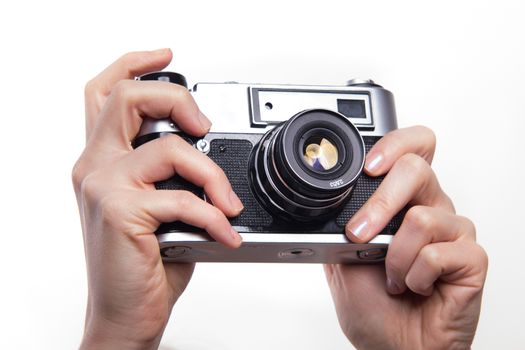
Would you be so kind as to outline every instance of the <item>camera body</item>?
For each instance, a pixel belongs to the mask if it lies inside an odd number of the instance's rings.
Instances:
[[[404,213],[400,213],[368,244],[354,244],[344,234],[345,225],[381,183],[383,177],[370,177],[363,173],[364,157],[372,146],[386,133],[397,128],[393,94],[370,80],[350,80],[346,86],[313,86],[224,83],[197,83],[190,91],[203,113],[213,119],[213,126],[205,137],[194,137],[184,133],[169,119],[153,120],[146,117],[134,143],[134,147],[167,134],[178,134],[198,150],[206,154],[223,169],[236,193],[244,204],[244,209],[239,216],[231,219],[231,223],[244,239],[239,249],[230,249],[216,242],[203,230],[180,222],[163,223],[156,232],[163,260],[170,262],[297,262],[320,263],[370,263],[384,260],[388,245],[401,223]],[[176,175],[156,184],[157,190],[188,190],[207,201],[204,191]],[[157,72],[141,76],[138,80],[162,80],[186,86],[185,78],[177,73]]]

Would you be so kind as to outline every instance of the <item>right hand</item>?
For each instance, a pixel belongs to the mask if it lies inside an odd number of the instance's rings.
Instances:
[[[180,86],[162,81],[133,81],[132,77],[165,68],[173,57],[170,49],[148,52],[136,52],[125,55],[87,84],[85,93],[86,105],[86,148],[73,168],[73,180],[83,229],[89,288],[84,337],[81,348],[156,348],[175,302],[186,287],[194,268],[193,264],[163,264],[154,232],[162,222],[181,221],[204,229],[216,240],[230,247],[240,247],[242,237],[232,228],[226,216],[237,216],[243,207],[222,170],[207,157],[175,135],[159,138],[133,150],[129,144],[137,134],[144,116],[155,118],[169,117],[186,133],[198,136],[206,134],[212,124],[201,112],[188,91]],[[177,174],[203,188],[214,205],[209,204],[187,191],[170,191],[156,190],[153,183],[170,177]]]
[[[469,349],[474,337],[480,312],[482,293],[487,271],[488,257],[483,248],[476,243],[475,227],[469,219],[456,214],[453,203],[442,189],[430,165],[434,154],[436,140],[432,131],[424,127],[413,127],[392,131],[377,142],[367,155],[366,171],[369,176],[387,175],[380,186],[347,224],[347,234],[354,243],[365,243],[377,235],[394,215],[409,204],[411,208],[407,212],[399,229],[390,244],[384,265],[325,265],[325,270],[335,304],[341,327],[350,341],[359,349]]]

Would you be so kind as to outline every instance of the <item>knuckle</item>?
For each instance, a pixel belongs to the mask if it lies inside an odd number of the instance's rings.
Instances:
[[[439,265],[440,260],[440,256],[439,252],[434,246],[430,245],[427,245],[422,248],[420,252],[420,256],[426,264],[436,269]]]
[[[476,243],[465,243],[464,246],[469,252],[469,259],[468,266],[477,277],[478,287],[482,289],[486,277],[489,265],[489,258],[488,254],[484,248],[480,245]]]
[[[116,223],[122,221],[127,214],[124,208],[123,204],[127,201],[115,192],[111,192],[113,193],[106,194],[98,201],[97,210],[98,215],[100,219],[104,226],[110,227],[115,226]]]
[[[120,221],[121,223],[127,214],[124,209],[124,205],[127,201],[120,196],[118,191],[107,191],[102,188],[103,187],[104,179],[97,172],[86,175],[80,185],[80,199],[82,202],[85,213],[90,216],[92,220],[100,223],[106,227],[113,227]]]
[[[72,169],[71,174],[71,178],[75,189],[79,189],[82,182],[85,176],[86,170],[85,172],[83,160],[79,159],[80,160],[77,160]]]
[[[215,230],[222,225],[223,221],[225,220],[224,216],[220,210],[215,207],[211,206],[210,206],[208,211],[206,214],[206,221],[204,225],[204,229],[208,232],[214,231]]]
[[[157,152],[165,162],[170,162],[174,164],[182,148],[183,152],[192,152],[193,148],[189,146],[189,144],[177,135],[169,134],[170,135],[165,135],[153,141],[155,143],[155,147],[160,149]]]
[[[78,184],[79,188],[80,195],[84,198],[89,201],[93,199],[96,195],[100,187],[100,183],[96,173],[91,173],[82,177],[82,178]]]
[[[399,255],[397,254],[388,254],[387,257],[385,264],[388,276],[392,276],[401,277],[406,273]]]
[[[184,102],[187,101],[192,101],[192,98],[190,93],[187,89],[180,85],[172,84],[169,85],[169,86],[174,99],[179,100]]]
[[[209,181],[213,183],[217,183],[227,181],[226,175],[224,173],[222,169],[218,166],[214,164],[212,165],[214,166],[210,166],[208,172],[208,177]]]
[[[484,248],[478,244],[476,244],[478,251],[478,252],[480,259],[480,264],[479,264],[483,271],[487,271],[489,262],[489,259],[488,254]]]
[[[432,154],[433,154],[436,148],[437,140],[437,139],[436,135],[434,131],[428,128],[427,127],[428,140],[429,144]]]
[[[132,100],[131,85],[132,87],[133,82],[130,80],[124,80],[124,79],[115,83],[115,84],[111,91],[111,95],[116,99],[120,101],[127,101]]]
[[[415,293],[422,295],[426,295],[426,296],[430,295],[429,290],[429,286],[427,286],[423,285],[421,281],[418,280],[412,276],[408,276],[405,282],[408,288]]]
[[[177,152],[182,145],[180,141],[182,141],[182,140],[179,136],[171,134],[160,137],[153,142],[156,142],[158,146],[161,150],[162,153],[163,151],[166,155],[170,155],[177,154]]]
[[[423,126],[421,126],[422,130],[421,131],[424,136],[426,144],[426,146],[424,150],[423,156],[427,162],[431,163],[433,159],[436,147],[437,142],[437,138],[436,135],[433,130],[427,127]]]
[[[404,169],[408,173],[422,175],[428,175],[430,169],[428,163],[424,159],[417,155],[412,153],[407,153],[402,156],[398,161],[398,165]]]
[[[421,125],[419,125],[414,128],[416,128],[416,132],[423,135],[426,140],[429,147],[433,150],[435,149],[436,144],[437,140],[436,135],[434,131],[428,127]]]
[[[120,93],[122,94],[126,92],[128,80],[122,79],[116,82],[112,89],[113,93],[116,94]]]
[[[378,143],[381,147],[387,150],[390,150],[391,153],[394,154],[399,150],[403,148],[402,136],[399,131],[399,129],[390,132],[385,135],[381,139]]]
[[[451,198],[439,187],[440,195],[434,201],[435,205],[440,207],[445,208],[451,212],[451,213],[455,214],[456,212],[455,206]]]
[[[169,89],[167,91],[173,103],[180,112],[177,116],[179,124],[194,118],[198,112],[198,107],[193,97],[189,91],[185,88],[179,85],[169,84]]]
[[[390,212],[393,209],[391,209],[394,205],[391,195],[386,190],[381,192],[376,192],[372,198],[368,205],[370,212],[374,213],[378,216],[382,216],[386,213]]]
[[[422,206],[414,206],[408,210],[405,216],[406,222],[411,226],[415,228],[413,232],[422,232],[427,233],[431,232],[436,225],[436,219],[429,208]]]
[[[90,98],[94,95],[96,94],[97,90],[98,83],[96,78],[93,78],[87,82],[84,88],[84,94],[86,98]]]
[[[461,224],[462,228],[461,228],[463,233],[468,237],[474,240],[475,242],[476,238],[476,227],[473,221],[466,217],[461,216],[459,217],[462,222]]]
[[[416,188],[422,190],[426,188],[433,183],[434,176],[432,170],[430,166],[423,158],[418,155],[411,153],[402,156],[399,160],[396,165],[400,167],[403,174],[413,182]]]
[[[174,192],[175,200],[176,203],[180,210],[185,210],[190,207],[192,202],[196,199],[196,196],[192,193],[186,190],[178,190]]]
[[[211,207],[211,210],[209,214],[209,221],[214,225],[215,225],[223,221],[224,219],[224,214],[218,209],[214,207]]]

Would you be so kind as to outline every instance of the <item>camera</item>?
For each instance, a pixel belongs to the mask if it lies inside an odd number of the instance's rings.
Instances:
[[[344,86],[326,86],[225,83],[197,83],[190,91],[203,113],[212,117],[214,123],[210,131],[203,137],[195,137],[184,133],[169,119],[145,118],[132,146],[136,148],[147,142],[167,134],[177,134],[210,158],[223,169],[234,190],[244,204],[244,210],[230,222],[244,240],[239,249],[230,249],[216,242],[203,230],[180,222],[162,223],[156,232],[163,261],[171,262],[297,262],[320,263],[370,263],[384,260],[388,245],[401,223],[404,213],[398,213],[373,240],[366,244],[354,244],[344,234],[344,226],[382,182],[383,177],[368,177],[363,171],[366,153],[386,133],[397,128],[393,94],[371,80],[352,79]],[[202,189],[176,175],[171,178],[155,183],[157,190],[187,190],[207,201],[206,195]],[[159,80],[187,86],[185,77],[177,72],[153,72],[142,76],[136,80]]]

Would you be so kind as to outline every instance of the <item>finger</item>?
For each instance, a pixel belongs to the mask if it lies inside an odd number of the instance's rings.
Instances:
[[[386,259],[385,265],[387,277],[387,290],[393,294],[398,294],[404,292],[406,288],[405,279],[410,268],[421,250],[426,246],[432,243],[443,242],[450,242],[462,239],[467,239],[475,242],[475,228],[472,222],[467,218],[455,215],[441,209],[422,206],[413,206],[406,214],[402,224],[393,239],[389,247]]]
[[[188,224],[205,230],[213,238],[217,241],[227,246],[235,248],[240,246],[242,239],[240,235],[235,231],[225,216],[219,209],[195,196],[193,193],[186,191],[155,191],[139,191],[134,198],[130,199],[130,203],[137,203],[141,206],[136,209],[138,218],[145,215],[147,217],[140,222],[146,222],[146,233],[152,232],[157,229],[160,224],[175,221],[181,221]]]
[[[394,216],[408,204],[438,207],[453,212],[454,208],[450,200],[440,187],[437,179],[429,164],[422,158],[414,154],[405,154],[395,164],[377,189],[367,201],[349,221],[346,226],[346,233],[353,242],[362,243],[367,242],[380,232]]]
[[[172,59],[172,53],[170,49],[159,49],[161,50],[149,51],[133,52],[125,54],[90,81],[87,84],[85,89],[86,115],[86,132],[88,136],[96,124],[97,118],[106,98],[110,93],[115,84],[119,81],[125,79],[132,79],[137,76],[150,72],[160,70],[166,67]]]
[[[378,141],[367,154],[365,165],[365,172],[372,176],[378,176],[386,173],[401,156],[408,153],[413,153],[418,155],[431,164],[435,150],[436,142],[436,137],[432,130],[423,126],[412,127],[395,130],[387,134]]]
[[[480,290],[484,283],[488,262],[487,256],[483,248],[473,242],[464,240],[465,241],[435,243],[425,246],[419,253],[407,274],[405,282],[409,289],[418,294],[428,296],[432,294],[434,287],[434,283],[439,279],[449,284]]]
[[[197,150],[181,138],[175,135],[169,135],[147,143],[128,154],[117,166],[118,172],[135,181],[148,184],[167,179],[176,174],[196,185],[203,188],[213,204],[229,216],[237,216],[243,208],[241,201],[234,192],[223,170],[208,157]]]
[[[159,81],[142,81],[122,80],[115,86],[110,95],[102,113],[104,119],[95,128],[92,136],[94,143],[121,148],[129,149],[131,140],[135,138],[143,121],[143,117],[156,118],[170,118],[184,131],[192,135],[204,135],[209,130],[211,123],[200,111],[195,101],[187,89],[175,84]]]

